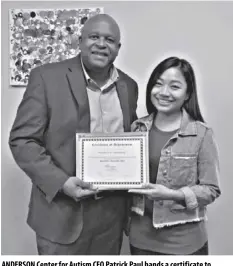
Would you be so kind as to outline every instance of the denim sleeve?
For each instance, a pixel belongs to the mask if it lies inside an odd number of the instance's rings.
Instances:
[[[209,204],[213,202],[221,193],[219,185],[219,160],[218,149],[214,138],[212,129],[208,128],[201,144],[200,149],[198,154],[197,169],[197,178],[198,176],[197,184],[191,187],[184,187],[182,190],[185,196],[185,200],[187,208],[192,209],[198,206],[204,206]]]

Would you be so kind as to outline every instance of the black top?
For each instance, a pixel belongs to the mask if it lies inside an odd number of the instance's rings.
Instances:
[[[162,149],[170,138],[176,133],[178,129],[177,130],[169,131],[162,131],[155,126],[153,125],[149,133],[149,161],[150,179],[150,183],[156,183],[158,168]],[[145,207],[145,215],[147,215],[151,216],[151,215],[153,211],[153,201],[146,198]]]

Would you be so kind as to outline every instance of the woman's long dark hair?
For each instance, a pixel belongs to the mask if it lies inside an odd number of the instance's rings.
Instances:
[[[186,60],[175,57],[169,57],[158,64],[153,71],[150,77],[147,85],[146,96],[146,104],[147,110],[149,114],[153,113],[157,113],[157,109],[154,106],[151,101],[151,92],[153,88],[157,81],[160,77],[166,70],[170,68],[175,67],[179,69],[183,75],[187,84],[187,89],[188,99],[184,102],[184,106],[183,107],[191,117],[195,120],[199,121],[204,122],[199,106],[198,101],[196,86],[196,81],[194,72],[192,67],[190,63]]]

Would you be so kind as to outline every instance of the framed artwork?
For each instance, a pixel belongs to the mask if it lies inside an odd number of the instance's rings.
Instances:
[[[10,44],[10,86],[21,86],[26,87],[31,69],[46,63],[58,62],[75,56],[79,51],[79,38],[82,26],[89,17],[103,12],[103,8],[81,8],[77,9],[12,9],[9,10]]]

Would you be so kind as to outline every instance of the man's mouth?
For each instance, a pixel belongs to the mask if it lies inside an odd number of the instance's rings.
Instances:
[[[93,54],[100,57],[106,57],[109,55],[105,52],[93,51],[92,54]]]

